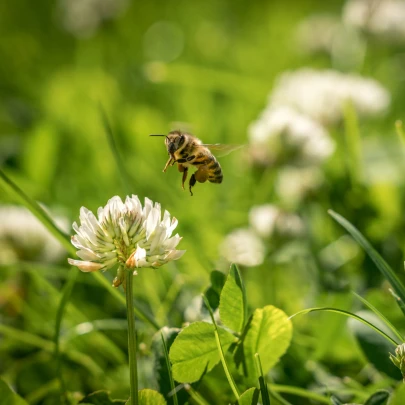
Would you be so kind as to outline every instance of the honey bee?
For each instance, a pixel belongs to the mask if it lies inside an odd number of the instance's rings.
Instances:
[[[173,166],[177,162],[179,172],[183,172],[182,181],[183,190],[187,177],[189,168],[196,167],[197,169],[191,176],[189,182],[189,189],[191,196],[193,196],[192,187],[194,187],[197,181],[203,183],[207,181],[218,184],[222,183],[223,178],[223,174],[221,166],[212,152],[216,153],[217,156],[223,156],[243,146],[243,145],[204,144],[201,140],[187,133],[184,133],[178,130],[174,130],[165,135],[149,135],[152,136],[165,136],[165,143],[169,157],[163,170],[164,173],[169,166]]]

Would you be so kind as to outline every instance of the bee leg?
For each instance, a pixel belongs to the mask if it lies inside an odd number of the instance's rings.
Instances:
[[[193,196],[192,189],[192,187],[196,184],[196,180],[194,172],[190,177],[189,186],[190,195]]]
[[[182,181],[182,187],[184,191],[184,184],[187,178],[188,172],[188,168],[180,164],[178,164],[178,170],[181,172],[183,172]]]
[[[173,160],[171,156],[170,157],[165,166],[163,170],[163,172],[167,172],[166,171],[168,167],[172,161]]]

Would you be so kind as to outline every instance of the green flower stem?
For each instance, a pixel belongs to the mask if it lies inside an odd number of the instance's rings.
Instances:
[[[217,324],[216,324],[212,309],[208,301],[208,300],[204,294],[202,294],[203,299],[208,309],[215,329],[214,328],[215,339],[217,344],[218,350],[223,367],[227,378],[231,388],[239,404],[240,398],[240,394],[237,388],[234,380],[228,368],[222,348],[219,336]]]
[[[138,385],[137,374],[136,339],[135,318],[134,314],[133,295],[133,275],[131,269],[125,269],[126,277],[126,302],[127,310],[128,332],[128,347],[129,357],[130,379],[130,393],[131,399],[130,405],[138,405]]]

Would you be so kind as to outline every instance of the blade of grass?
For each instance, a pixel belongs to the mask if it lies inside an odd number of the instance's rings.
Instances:
[[[331,215],[342,227],[346,229],[355,240],[360,244],[369,256],[383,275],[391,284],[395,292],[398,296],[400,300],[403,304],[405,303],[405,288],[404,286],[393,270],[376,250],[372,246],[366,238],[360,233],[358,229],[353,226],[350,222],[340,215],[332,210],[328,210],[329,215]],[[403,313],[405,314],[405,309],[404,305],[403,305],[399,305]]]
[[[132,190],[131,185],[131,181],[128,173],[123,163],[123,160],[120,155],[114,136],[111,126],[106,113],[104,109],[100,103],[99,105],[99,109],[103,125],[109,146],[110,148],[120,176],[124,192],[128,195],[130,195]]]
[[[3,335],[11,338],[22,343],[36,347],[45,351],[53,354],[55,349],[55,345],[53,341],[47,340],[40,337],[31,333],[24,331],[8,326],[0,324],[0,331]],[[94,375],[99,375],[105,372],[93,359],[82,352],[75,350],[70,349],[61,351],[69,358],[73,361],[81,365],[86,368]]]
[[[174,405],[178,405],[178,400],[174,382],[171,369],[170,364],[167,347],[166,342],[164,338],[162,331],[161,334],[162,344],[163,346],[166,363],[167,368],[169,376],[171,391],[173,394],[173,401]]]
[[[405,340],[404,339],[399,332],[389,320],[375,307],[369,302],[365,299],[356,293],[354,292],[352,293],[365,305],[369,308],[385,323],[387,327],[389,327],[394,334],[398,337],[399,341],[403,342]]]
[[[62,359],[60,355],[60,333],[61,325],[66,306],[70,298],[72,290],[76,281],[77,276],[79,271],[77,268],[73,268],[69,273],[69,277],[68,281],[64,286],[62,291],[62,295],[60,301],[57,311],[55,325],[54,344],[55,342],[55,352],[54,352],[56,363],[56,370],[58,378],[60,382],[61,396],[62,402],[66,403],[67,399],[67,390],[65,382],[63,378],[62,371]]]
[[[36,201],[32,199],[21,190],[1,169],[0,172],[0,179],[4,185],[13,191],[23,203],[25,207],[29,209],[43,224],[51,233],[54,237],[60,241],[60,242],[69,253],[74,256],[76,255],[76,249],[70,242],[70,237],[64,233],[61,229],[59,229],[50,217],[40,205]],[[92,272],[93,277],[103,286],[120,302],[124,305],[126,304],[125,297],[116,288],[112,288],[110,283],[100,272]],[[158,331],[160,327],[151,315],[147,314],[135,305],[134,307],[134,311],[137,317],[148,323]]]
[[[259,382],[263,405],[270,405],[270,398],[267,385],[264,378],[261,362],[259,353],[255,353],[255,363],[257,371]]]
[[[399,344],[384,332],[363,318],[357,315],[350,312],[334,308],[324,307],[316,307],[314,308],[306,309],[298,312],[290,316],[289,320],[298,315],[305,314],[312,312],[316,312],[323,311],[337,313],[357,320],[370,327],[385,338],[396,347]]]

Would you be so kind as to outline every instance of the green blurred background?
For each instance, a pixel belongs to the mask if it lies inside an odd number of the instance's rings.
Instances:
[[[404,239],[404,149],[395,133],[395,121],[402,118],[405,99],[405,42],[390,43],[362,32],[356,38],[362,45],[357,49],[350,41],[339,44],[337,53],[307,52],[299,39],[298,26],[310,16],[325,13],[340,20],[344,1],[192,1],[64,0],[53,2],[12,1],[0,3],[0,166],[24,191],[70,223],[77,221],[81,205],[94,211],[114,195],[136,194],[157,201],[180,221],[177,230],[184,237],[179,247],[188,251],[182,259],[159,270],[141,270],[135,282],[136,301],[162,325],[181,327],[188,304],[209,285],[209,272],[215,268],[227,272],[228,265],[219,252],[226,234],[237,228],[247,226],[250,207],[266,203],[278,204],[273,185],[277,167],[257,168],[248,163],[248,146],[220,160],[224,173],[223,185],[197,184],[193,197],[181,189],[181,176],[174,167],[162,174],[167,155],[162,138],[148,138],[149,133],[165,133],[178,127],[187,128],[206,143],[248,144],[248,125],[259,116],[277,77],[285,71],[308,67],[356,73],[376,79],[392,94],[388,114],[359,121],[362,147],[364,178],[356,185],[351,181],[348,160],[347,126],[342,122],[328,129],[337,144],[335,153],[322,168],[326,180],[321,188],[300,203],[287,207],[302,218],[307,233],[298,239],[266,241],[267,256],[262,265],[242,269],[251,308],[273,303],[290,314],[312,305],[334,306],[354,311],[362,307],[349,292],[354,289],[366,297],[402,329],[405,323],[381,276],[362,252],[349,239],[350,258],[328,268],[319,253],[345,234],[326,213],[330,207],[348,218],[367,236],[397,272],[402,272]],[[57,307],[68,273],[67,254],[47,264],[39,254],[26,254],[15,239],[6,246],[17,246],[11,260],[0,260],[0,323],[14,329],[0,330],[0,374],[33,404],[58,404],[58,385],[51,347],[32,343],[31,336],[41,337],[46,343],[52,340]],[[298,319],[291,349],[273,373],[276,382],[318,389],[338,387],[366,393],[378,386],[389,386],[398,376],[383,360],[373,369],[343,320],[332,314]],[[125,398],[128,391],[125,330],[110,330],[70,336],[73,327],[81,322],[106,319],[125,320],[125,309],[87,274],[80,274],[62,326],[64,345],[90,358],[85,365],[66,355],[63,368],[69,390],[86,394],[100,388],[112,390],[112,398]],[[155,388],[151,356],[152,327],[139,321],[141,386]],[[129,178],[130,190],[125,189],[105,133],[99,106],[105,109]],[[0,186],[0,204],[7,205],[19,203],[6,187]],[[208,383],[200,389],[215,404],[217,387]],[[390,173],[375,180],[371,174],[376,164],[378,171]],[[15,226],[24,234],[24,221],[16,221]]]

